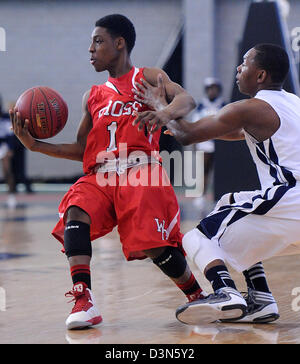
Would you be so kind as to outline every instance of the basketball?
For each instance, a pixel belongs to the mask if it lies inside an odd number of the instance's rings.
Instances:
[[[16,103],[16,108],[18,112],[20,112],[22,120],[29,119],[29,132],[34,138],[41,139],[46,139],[57,135],[64,127],[67,121],[68,115],[68,108],[66,103],[58,92],[48,87],[38,86],[39,87],[34,87],[27,90],[21,94]]]

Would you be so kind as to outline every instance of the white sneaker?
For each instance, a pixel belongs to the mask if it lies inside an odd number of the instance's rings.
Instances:
[[[91,291],[84,282],[79,282],[74,285],[73,290],[66,293],[65,296],[72,296],[74,297],[72,301],[76,301],[71,312],[66,321],[66,325],[68,330],[75,329],[80,329],[96,325],[102,322],[102,318],[96,306],[95,305],[93,296]]]
[[[237,320],[220,320],[223,322],[236,322],[241,323],[239,322],[250,323],[267,323],[272,322],[276,320],[280,317],[277,304],[272,294],[259,291],[248,288],[248,294],[246,294],[245,299],[247,303],[247,311],[246,315],[242,318]]]
[[[200,325],[223,319],[240,319],[246,315],[247,305],[246,301],[238,291],[229,287],[224,287],[205,298],[188,303],[180,307],[176,311],[176,316],[179,321],[186,324],[195,325]]]

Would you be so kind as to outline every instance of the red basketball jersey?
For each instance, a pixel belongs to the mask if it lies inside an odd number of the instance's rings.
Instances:
[[[122,150],[127,149],[127,154],[136,151],[142,151],[149,155],[154,151],[159,152],[159,146],[160,130],[151,135],[145,130],[139,132],[137,127],[132,125],[134,119],[133,112],[135,111],[139,112],[149,110],[148,106],[136,101],[133,94],[132,89],[136,87],[134,82],[139,82],[143,78],[144,80],[143,68],[133,67],[128,73],[118,78],[109,77],[105,84],[92,86],[88,103],[88,108],[92,117],[93,127],[87,138],[87,142],[83,160],[83,169],[86,174],[90,173],[99,161],[99,156],[107,155],[108,158],[114,157],[118,157]]]

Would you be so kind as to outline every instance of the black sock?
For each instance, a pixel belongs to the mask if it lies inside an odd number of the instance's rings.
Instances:
[[[173,280],[177,287],[181,289],[184,294],[190,299],[191,296],[196,295],[196,296],[201,294],[202,290],[199,285],[192,272],[186,282],[179,282],[176,280],[184,275],[188,266],[186,259],[182,252],[177,248],[168,246],[162,254],[153,260],[153,263],[166,275]]]
[[[189,279],[184,283],[181,284],[177,283],[176,284],[179,289],[188,297],[189,301],[191,301],[195,299],[199,299],[200,295],[202,295],[203,291],[201,287],[199,285],[195,277],[191,271],[191,273]]]
[[[88,265],[80,264],[82,265],[77,265],[73,266],[70,268],[72,279],[74,285],[79,282],[87,283],[86,284],[89,289],[91,289],[91,278],[90,269],[89,265]]]
[[[260,262],[259,262],[243,272],[245,279],[246,279],[247,287],[259,291],[263,292],[270,293],[262,263]]]
[[[226,287],[230,287],[236,289],[236,288],[235,284],[230,275],[226,266],[222,265],[218,265],[218,266],[213,267],[208,270],[205,275],[206,277],[210,282],[214,291],[216,291],[221,288]]]

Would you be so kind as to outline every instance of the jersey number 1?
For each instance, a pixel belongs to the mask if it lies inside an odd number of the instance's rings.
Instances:
[[[117,122],[112,122],[111,124],[107,126],[107,130],[109,131],[110,135],[110,143],[108,149],[107,147],[107,152],[114,151],[118,150],[117,149],[116,142],[116,138]]]

